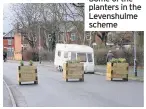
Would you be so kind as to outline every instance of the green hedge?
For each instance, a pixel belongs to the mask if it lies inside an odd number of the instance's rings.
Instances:
[[[115,57],[116,58],[125,58],[126,60],[129,64],[130,65],[134,65],[134,57],[133,50],[131,49],[127,50],[112,50]],[[105,49],[102,49],[94,50],[95,60],[95,64],[98,65],[106,65],[106,57],[109,50],[104,48]],[[139,66],[143,66],[144,64],[144,52],[143,48],[137,48],[137,65]]]
[[[106,49],[99,49],[94,51],[95,59],[95,64],[98,65],[105,65],[106,63],[106,57],[108,50]]]

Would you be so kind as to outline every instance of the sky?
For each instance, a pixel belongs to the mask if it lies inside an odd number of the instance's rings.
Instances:
[[[12,30],[13,26],[12,25],[13,20],[11,19],[14,19],[14,15],[13,15],[11,10],[10,9],[11,3],[7,4],[9,3],[5,3],[4,5],[3,3],[3,32],[7,33]],[[70,7],[71,9],[71,10],[75,8]]]
[[[12,18],[12,14],[9,8],[10,8],[10,4],[4,4],[3,7],[3,32],[8,33],[11,29],[12,31],[12,24],[11,26],[12,20],[11,21]]]

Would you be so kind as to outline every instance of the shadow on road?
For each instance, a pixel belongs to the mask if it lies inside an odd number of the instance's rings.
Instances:
[[[22,84],[18,86],[33,86],[31,85],[35,86],[39,84],[29,83],[20,83]]]

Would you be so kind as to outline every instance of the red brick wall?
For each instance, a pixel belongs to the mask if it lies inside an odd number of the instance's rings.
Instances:
[[[12,39],[12,46],[10,45],[8,45],[8,39],[3,39],[3,47],[13,47],[14,49],[14,39]]]
[[[22,60],[22,53],[20,52],[22,52],[21,39],[21,35],[18,33],[16,33],[14,37],[14,42],[15,40],[14,47],[14,56],[15,60]]]

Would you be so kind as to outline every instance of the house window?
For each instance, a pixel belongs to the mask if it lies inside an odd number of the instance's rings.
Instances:
[[[61,51],[58,51],[58,55],[60,58],[61,54]]]
[[[7,49],[7,57],[13,57],[14,55],[14,49],[9,47]]]
[[[88,58],[88,62],[93,62],[92,56],[91,52],[90,54],[87,54]]]
[[[12,40],[10,39],[8,39],[8,45],[12,45]]]
[[[71,41],[75,41],[76,39],[76,34],[75,33],[71,33]]]

